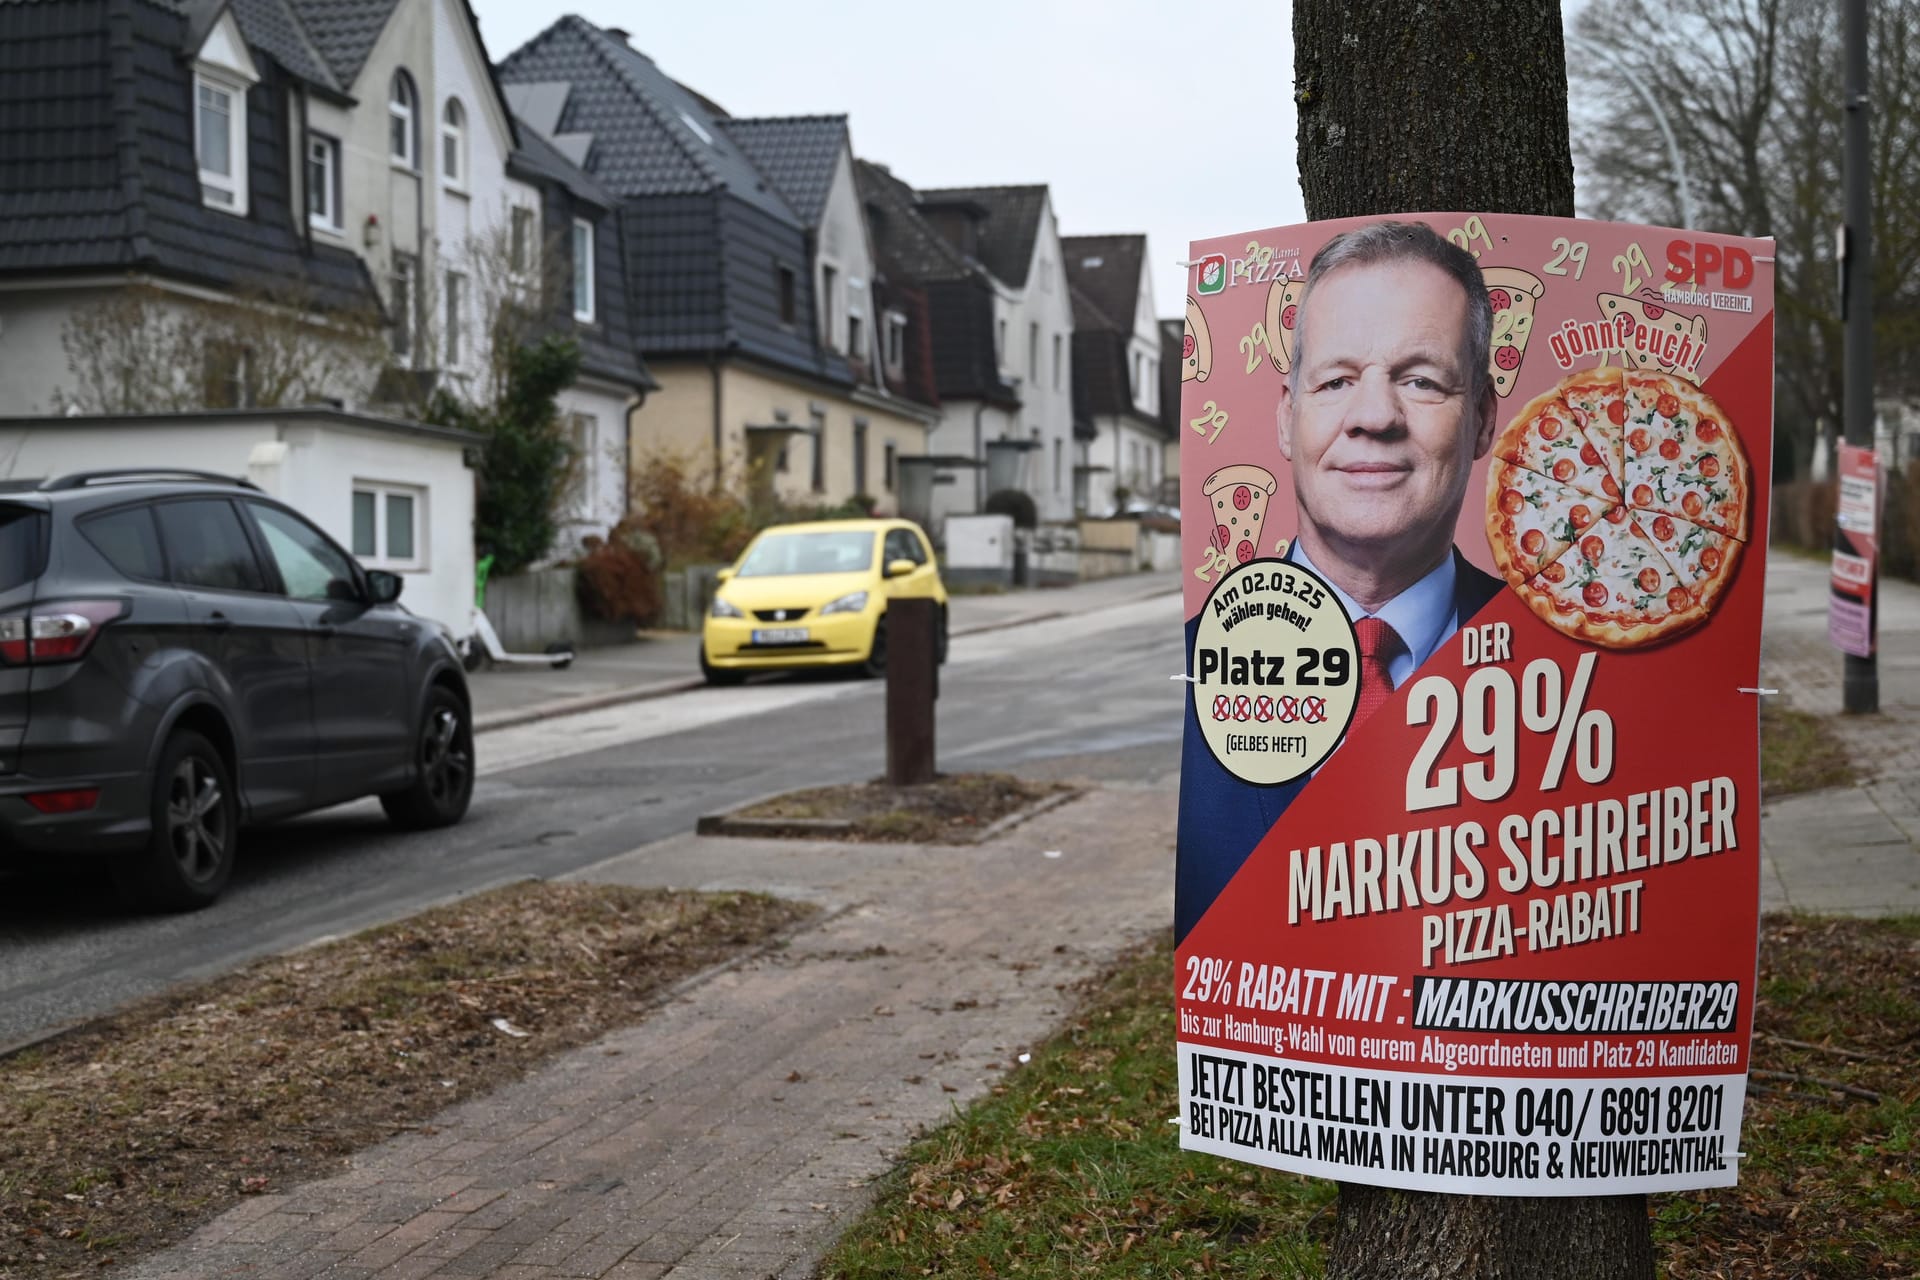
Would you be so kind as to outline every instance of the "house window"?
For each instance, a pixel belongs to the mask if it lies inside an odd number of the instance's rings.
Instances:
[[[458,98],[448,98],[443,111],[441,136],[442,144],[442,178],[449,186],[462,187],[466,181],[465,147],[466,112]]]
[[[371,482],[355,482],[352,495],[352,553],[367,566],[392,569],[424,568],[425,561],[420,522],[425,504],[424,489]]]
[[[593,280],[595,259],[594,230],[592,224],[583,219],[576,218],[573,222],[572,238],[573,258],[573,273],[572,286],[574,319],[584,322],[592,322],[595,317],[595,305]]]
[[[889,312],[886,317],[885,360],[889,367],[897,370],[904,365],[904,344],[908,322],[905,316],[896,312]]]
[[[865,360],[867,355],[864,349],[864,327],[862,317],[850,313],[848,320],[848,354],[854,359]]]
[[[511,212],[510,231],[510,267],[517,272],[526,271],[532,266],[534,225],[534,210],[524,207],[514,207]]]
[[[396,254],[393,260],[393,273],[391,279],[391,305],[393,329],[393,348],[395,355],[405,362],[412,355],[414,326],[413,319],[415,300],[413,260],[410,255]]]
[[[812,459],[811,488],[814,493],[824,493],[826,488],[826,443],[827,427],[825,415],[817,411],[812,414],[811,438],[813,443]]]
[[[791,268],[780,264],[776,269],[776,281],[780,321],[784,324],[791,325],[795,322],[796,312],[796,277]]]
[[[821,268],[821,332],[827,347],[836,347],[839,336],[837,329],[838,271],[832,266],[823,264]]]
[[[419,165],[418,115],[418,96],[411,78],[405,70],[398,70],[394,75],[390,90],[390,155],[393,163],[408,169],[417,169]]]
[[[196,148],[203,201],[208,206],[244,216],[248,206],[246,149],[246,90],[242,84],[214,79],[203,72],[196,72],[194,80]]]
[[[309,134],[307,151],[306,190],[309,219],[311,226],[336,232],[341,229],[341,152],[339,140],[323,134]]]
[[[449,368],[457,368],[462,361],[463,331],[463,311],[465,296],[465,276],[460,272],[448,271],[445,278],[445,313],[446,363]]]
[[[1036,323],[1030,325],[1028,359],[1027,366],[1029,378],[1037,389],[1040,385],[1039,369],[1040,349],[1040,326]]]
[[[897,445],[889,440],[883,447],[883,483],[886,490],[890,493],[894,491],[896,483],[897,465]]]
[[[1001,319],[997,322],[996,333],[996,361],[1003,369],[1006,365],[1007,323],[1005,319]]]
[[[1062,384],[1063,370],[1063,337],[1059,333],[1052,336],[1052,385],[1055,390],[1059,390]]]
[[[867,487],[868,472],[867,465],[868,439],[868,422],[864,419],[855,419],[853,426],[853,488],[855,493],[864,495],[868,492]]]
[[[202,397],[205,407],[211,409],[228,409],[249,407],[252,402],[248,351],[243,347],[233,343],[216,341],[208,344],[202,355]]]
[[[585,522],[593,520],[593,465],[596,446],[597,418],[591,414],[571,413],[566,418],[571,458],[567,487],[562,509],[570,519]]]

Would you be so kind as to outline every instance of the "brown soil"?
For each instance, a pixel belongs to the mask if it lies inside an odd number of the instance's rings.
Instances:
[[[788,793],[743,809],[735,816],[760,820],[843,821],[852,823],[851,833],[825,832],[798,827],[768,833],[798,838],[826,838],[909,843],[969,843],[995,821],[1018,812],[1050,796],[1075,790],[1062,783],[1030,783],[1005,774],[938,775],[932,783],[911,787],[892,787],[881,781],[816,788]]]
[[[529,881],[467,899],[389,927],[253,965],[240,972],[149,1000],[82,1031],[0,1061],[0,1096],[7,1100],[0,1136],[0,1278],[26,1280],[87,1274],[179,1239],[238,1200],[339,1171],[341,1158],[406,1129],[424,1129],[441,1108],[519,1077],[546,1058],[643,1018],[667,985],[767,941],[813,908],[750,894],[706,894]]]

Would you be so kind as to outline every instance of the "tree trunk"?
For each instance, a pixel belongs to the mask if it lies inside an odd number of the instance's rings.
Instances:
[[[1426,211],[1493,212],[1571,216],[1574,206],[1564,49],[1559,5],[1527,0],[1428,0],[1417,7],[1400,0],[1293,0],[1299,168],[1308,215],[1320,219]],[[1466,1197],[1343,1183],[1327,1275],[1336,1280],[1651,1280],[1654,1273],[1646,1197]]]
[[[1400,0],[1293,0],[1299,168],[1309,218],[1317,219],[1430,210],[1500,212],[1571,216],[1574,211],[1564,52],[1559,5],[1529,0],[1429,0],[1416,6]]]

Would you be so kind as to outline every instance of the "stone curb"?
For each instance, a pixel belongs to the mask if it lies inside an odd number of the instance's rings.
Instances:
[[[756,818],[738,816],[742,809],[749,809],[778,795],[759,798],[735,810],[702,816],[696,821],[695,834],[703,836],[832,840],[851,837],[854,827],[853,821],[840,819]],[[1087,793],[1086,789],[1076,788],[1044,797],[1020,810],[1005,815],[988,826],[960,839],[938,842],[930,847],[938,848],[941,844],[961,847],[986,843],[1016,826]]]

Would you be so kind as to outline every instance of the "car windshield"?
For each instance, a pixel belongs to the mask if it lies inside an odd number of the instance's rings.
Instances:
[[[853,572],[869,569],[873,565],[874,532],[818,532],[773,534],[761,537],[752,547],[739,567],[737,576],[748,577]]]

